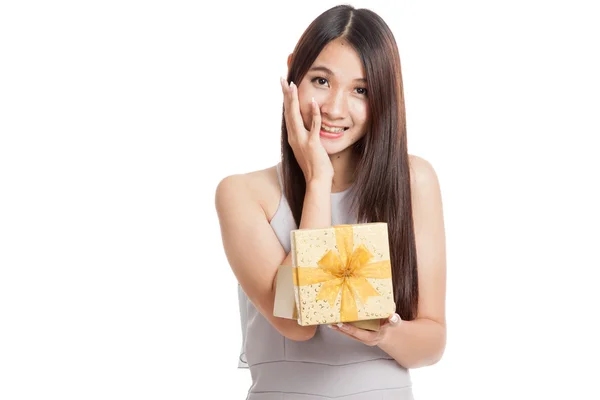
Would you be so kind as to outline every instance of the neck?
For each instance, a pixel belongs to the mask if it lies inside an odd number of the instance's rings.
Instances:
[[[347,150],[336,154],[330,155],[330,159],[334,170],[331,193],[335,193],[343,191],[349,188],[354,182],[354,170],[356,161],[353,157],[352,151],[349,147]]]

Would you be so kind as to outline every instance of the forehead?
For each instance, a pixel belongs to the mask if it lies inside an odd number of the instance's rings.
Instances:
[[[336,77],[342,79],[354,80],[355,79],[366,78],[363,65],[358,54],[354,49],[347,41],[338,38],[332,41],[325,46],[311,67],[323,66],[331,70]]]

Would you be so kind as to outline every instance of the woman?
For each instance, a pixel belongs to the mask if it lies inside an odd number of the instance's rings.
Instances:
[[[288,60],[288,77],[281,82],[284,101],[281,162],[268,169],[225,177],[216,189],[216,204],[225,252],[231,267],[239,282],[245,354],[253,382],[248,395],[249,400],[296,399],[412,399],[409,369],[433,364],[441,358],[445,347],[445,236],[440,190],[436,174],[430,163],[407,152],[403,90],[399,55],[395,39],[385,22],[372,11],[345,6],[337,6],[323,13],[307,28]],[[368,331],[346,324],[327,326],[299,326],[296,321],[273,317],[274,282],[278,265],[291,265],[290,230],[298,228],[319,228],[361,222],[388,222],[396,313],[382,321],[380,331]]]

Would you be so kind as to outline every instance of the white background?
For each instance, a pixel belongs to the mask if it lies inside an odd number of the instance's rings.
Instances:
[[[250,382],[249,371],[236,369],[241,336],[237,305],[236,282],[224,256],[214,205],[214,187],[226,175],[266,168],[278,162],[282,98],[278,78],[286,73],[286,59],[306,25],[336,1],[255,2],[218,2],[204,7],[197,1],[119,1],[76,2],[4,1],[0,6],[0,399],[244,399]],[[438,174],[443,192],[448,248],[448,346],[442,362],[412,372],[416,399],[600,398],[597,382],[600,332],[597,326],[599,243],[598,151],[600,96],[599,24],[591,2],[520,1],[501,2],[354,1],[379,13],[391,26],[400,47],[406,98],[410,152],[431,161]]]

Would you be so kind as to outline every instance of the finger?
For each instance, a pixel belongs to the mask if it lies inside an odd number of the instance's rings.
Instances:
[[[285,99],[286,90],[286,87],[287,83],[285,79],[286,78],[280,77],[280,81],[282,92],[282,93],[284,96]]]
[[[376,338],[370,341],[366,341],[362,340],[352,335],[341,330],[336,326],[334,324],[333,329],[334,330],[335,330],[341,334],[363,344],[370,346],[374,346],[378,344],[378,340],[380,339]]]
[[[401,317],[397,313],[393,313],[388,319],[389,324],[393,326],[399,325],[402,321]]]
[[[300,110],[298,96],[297,87],[292,81],[290,84],[290,93],[289,98],[290,96],[289,107],[289,114],[290,122],[294,128],[299,132],[305,132],[304,126],[301,115]]]
[[[289,96],[290,88],[288,83],[286,79],[282,77],[280,77],[280,82],[283,96],[284,104],[286,109],[288,108],[287,106],[289,102]]]
[[[321,126],[321,116],[319,106],[313,96],[312,101],[312,125],[310,135],[310,137],[319,137]]]
[[[290,105],[290,86],[285,78],[281,77],[280,80],[282,90],[284,106],[284,117],[286,125],[288,128],[288,136],[293,133],[293,129],[290,129],[291,123],[292,123],[291,119],[289,115]]]
[[[333,327],[338,329],[342,332],[350,336],[355,338],[360,341],[367,343],[371,343],[376,341],[380,332],[369,331],[362,329],[356,327],[349,324],[340,323],[333,326]]]

